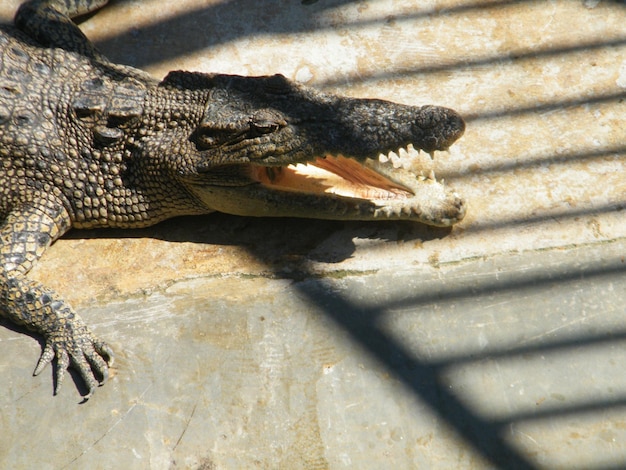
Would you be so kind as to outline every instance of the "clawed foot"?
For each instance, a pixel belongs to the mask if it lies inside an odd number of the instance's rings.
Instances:
[[[96,387],[105,383],[109,375],[109,368],[113,363],[114,359],[112,350],[105,342],[98,340],[79,319],[79,324],[64,328],[46,338],[46,343],[33,375],[37,375],[56,357],[56,382],[54,392],[55,396],[59,391],[67,369],[70,365],[79,372],[89,392],[83,397],[86,401],[93,393]]]

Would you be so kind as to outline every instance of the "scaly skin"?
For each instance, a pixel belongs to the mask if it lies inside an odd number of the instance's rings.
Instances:
[[[249,216],[289,216],[334,219],[404,219],[448,227],[462,218],[466,209],[460,197],[437,182],[378,162],[378,155],[410,146],[430,152],[446,149],[464,133],[464,122],[454,110],[434,106],[412,107],[379,100],[353,99],[321,93],[287,80],[284,76],[245,77],[172,71],[161,83],[134,68],[108,63],[70,19],[103,6],[107,0],[38,0],[25,3],[16,14],[15,27],[0,28],[0,314],[44,336],[45,347],[34,374],[52,360],[57,359],[55,394],[59,389],[68,365],[77,368],[88,388],[87,398],[106,379],[113,356],[111,348],[93,335],[73,309],[57,293],[26,277],[29,270],[51,244],[71,228],[115,227],[130,228],[149,226],[169,217],[218,211]],[[301,174],[312,167],[337,175],[350,194],[335,192],[335,183]]]

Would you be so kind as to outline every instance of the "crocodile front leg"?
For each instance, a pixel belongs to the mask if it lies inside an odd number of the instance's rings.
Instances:
[[[106,61],[87,38],[71,19],[83,15],[93,12],[106,4],[109,0],[30,0],[21,5],[15,17],[14,22],[17,27],[44,45],[61,48],[88,57]]]
[[[68,230],[70,219],[67,211],[49,196],[23,204],[19,204],[8,213],[0,230],[0,314],[17,324],[22,325],[44,337],[45,347],[34,372],[35,376],[56,357],[56,383],[54,393],[57,393],[63,381],[65,370],[71,365],[79,371],[88,389],[87,399],[98,385],[97,375],[102,383],[108,378],[108,367],[113,361],[112,349],[105,343],[97,339],[71,307],[53,291],[26,277],[27,273],[51,243]]]

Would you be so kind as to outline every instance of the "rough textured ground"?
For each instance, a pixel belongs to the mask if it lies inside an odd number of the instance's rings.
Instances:
[[[109,58],[145,69],[160,77],[173,68],[261,75],[278,72],[325,90],[415,104],[431,103],[451,107],[467,116],[468,132],[447,154],[438,154],[434,169],[469,200],[467,219],[450,231],[403,224],[340,223],[292,220],[254,220],[220,215],[175,220],[141,231],[74,232],[53,246],[32,274],[62,293],[118,354],[113,379],[83,406],[75,384],[67,379],[60,396],[52,397],[51,373],[30,377],[39,353],[38,341],[13,329],[0,328],[0,467],[15,468],[459,468],[623,468],[626,464],[626,282],[624,278],[626,179],[626,3],[617,1],[480,1],[344,0],[239,2],[187,0],[172,2],[120,0],[81,25]],[[19,3],[11,0],[0,5],[1,16],[8,20]]]

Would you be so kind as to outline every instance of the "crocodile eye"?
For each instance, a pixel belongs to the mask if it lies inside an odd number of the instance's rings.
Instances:
[[[260,135],[273,133],[282,127],[285,127],[287,124],[280,114],[272,110],[265,109],[256,112],[250,119],[250,130],[253,135]]]
[[[258,134],[268,134],[274,132],[280,128],[279,123],[272,121],[252,121],[251,124],[251,130]]]

